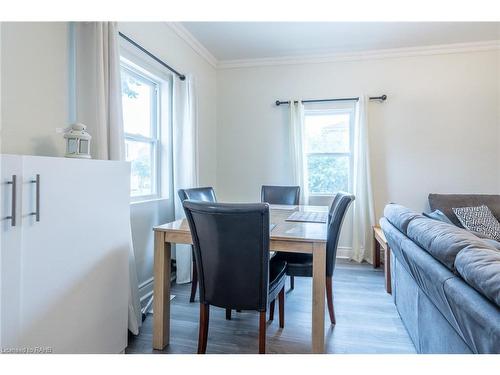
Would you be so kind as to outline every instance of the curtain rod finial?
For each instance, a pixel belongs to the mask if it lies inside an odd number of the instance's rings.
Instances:
[[[185,75],[179,75],[179,79],[182,81],[184,81],[186,79]]]
[[[281,102],[278,100],[276,100],[275,104],[277,105],[275,106],[280,106]]]

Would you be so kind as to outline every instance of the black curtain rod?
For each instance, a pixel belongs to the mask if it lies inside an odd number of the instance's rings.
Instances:
[[[324,99],[302,100],[302,103],[312,103],[325,102],[346,101],[358,101],[360,97],[354,97],[350,98],[344,98]],[[374,97],[369,97],[369,100],[373,100],[384,101],[387,99],[387,95],[383,95]],[[277,107],[283,104],[288,104],[291,102],[287,101],[281,101],[277,100],[275,103]],[[297,103],[297,101],[294,102]]]
[[[184,81],[186,77],[171,67],[163,61],[157,57],[137,43],[125,35],[123,33],[119,32],[119,36],[121,37],[140,50],[146,54],[160,64],[178,76],[178,78],[182,81]]]

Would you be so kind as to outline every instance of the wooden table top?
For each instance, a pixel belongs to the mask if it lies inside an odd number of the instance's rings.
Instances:
[[[294,211],[328,212],[328,206],[315,206],[301,205],[297,206],[279,205],[270,205],[270,223],[275,225],[270,234],[271,240],[295,241],[302,242],[326,242],[327,232],[326,223],[299,222],[285,221]],[[175,234],[190,234],[189,226],[186,219],[181,219],[152,228],[156,231]]]

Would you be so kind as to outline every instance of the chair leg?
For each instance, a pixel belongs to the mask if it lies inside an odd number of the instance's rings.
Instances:
[[[209,319],[209,305],[200,303],[200,316],[199,329],[198,350],[198,354],[204,354],[206,353],[208,333]]]
[[[226,320],[231,320],[231,309],[227,309],[226,307]]]
[[[265,354],[266,334],[266,312],[265,311],[261,312],[260,311],[259,328],[259,354]]]
[[[294,288],[294,276],[290,276],[290,289],[293,290]]]
[[[285,288],[283,287],[278,296],[279,306],[279,326],[280,328],[284,328],[284,323],[285,303]]]
[[[326,292],[328,308],[331,324],[335,325],[336,323],[333,301],[332,286],[332,277],[327,275],[326,280]]]
[[[269,316],[269,320],[272,321],[274,318],[275,300],[274,299],[270,304]]]
[[[197,269],[194,257],[193,258],[193,270],[191,287],[190,302],[194,302],[196,294],[197,289],[198,281]]]

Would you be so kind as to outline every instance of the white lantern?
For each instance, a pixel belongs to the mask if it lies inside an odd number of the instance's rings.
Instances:
[[[83,124],[79,123],[75,123],[70,126],[65,133],[64,137],[66,140],[66,152],[65,156],[71,158],[91,158],[90,153],[90,144],[91,138],[90,134],[85,131],[87,127]]]

